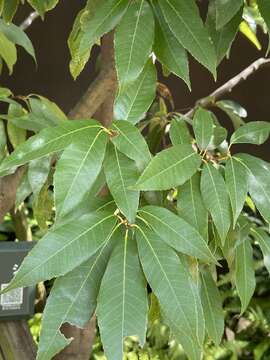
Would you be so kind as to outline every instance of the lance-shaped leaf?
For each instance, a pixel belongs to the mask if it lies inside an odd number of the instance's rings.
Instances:
[[[20,1],[18,0],[11,0],[7,1],[3,0],[0,2],[1,14],[1,15],[6,23],[11,22],[16,12]]]
[[[269,233],[268,233],[264,230],[260,228],[251,228],[251,232],[254,237],[257,241],[260,247],[263,254],[263,256],[264,264],[270,274],[270,238]]]
[[[154,12],[156,20],[155,25],[155,31],[154,52],[158,59],[163,65],[168,70],[183,79],[190,89],[189,67],[187,55],[186,51],[182,45],[172,32],[163,15],[157,0],[152,1],[153,7]]]
[[[214,48],[207,31],[204,26],[197,7],[194,1],[178,0],[160,0],[158,1],[164,17],[171,30],[182,45],[190,52],[192,56],[212,72],[215,77],[216,71],[216,58]]]
[[[242,6],[244,2],[244,0],[226,0],[222,1],[218,0],[214,0],[216,3],[216,25],[217,29],[221,28],[230,21],[239,10]]]
[[[165,321],[167,322],[178,341],[182,344],[186,352],[191,360],[199,360],[201,357],[202,346],[205,332],[204,325],[204,319],[201,305],[198,298],[198,291],[194,284],[184,263],[171,248],[152,231],[142,224],[139,229],[136,229],[136,235],[140,259],[143,267],[144,273],[151,288],[158,299],[162,312],[165,316]]]
[[[201,180],[201,190],[204,202],[206,207],[209,211],[212,217],[223,245],[230,227],[231,221],[231,210],[229,197],[223,177],[220,173],[214,166],[210,164],[206,164],[203,169]]]
[[[244,125],[237,129],[232,136],[230,142],[231,144],[242,143],[246,143],[260,145],[262,144],[268,139],[270,131],[270,123],[263,121],[257,121],[255,122],[251,122]]]
[[[268,0],[257,0],[257,4],[259,8],[260,13],[262,16],[266,24],[268,31],[269,34],[270,32],[270,4]],[[269,51],[269,45],[268,47],[268,53]]]
[[[233,216],[233,226],[235,227],[236,222],[242,210],[247,196],[248,188],[248,174],[246,168],[238,161],[232,157],[227,160],[225,170],[225,174],[226,184],[228,191],[231,203]]]
[[[257,208],[266,221],[270,224],[270,189],[269,185],[270,171],[270,164],[256,157],[246,154],[237,154],[234,158],[238,161],[247,169],[248,175],[248,189],[251,197]]]
[[[129,0],[94,0],[88,2],[85,8],[79,12],[73,26],[73,28],[68,41],[72,59],[70,65],[70,69],[73,76],[75,79],[80,74],[88,60],[89,59],[92,46],[98,41],[101,36],[110,31],[118,24],[129,5]]]
[[[119,209],[123,213],[130,223],[134,222],[139,202],[139,191],[134,190],[130,190],[129,187],[135,183],[138,178],[138,171],[135,162],[131,160],[121,153],[111,144],[109,145],[104,164],[104,169],[108,186],[111,193]]]
[[[37,196],[45,183],[47,180],[50,171],[51,165],[51,157],[47,157],[45,158],[39,159],[31,161],[28,167],[28,180],[32,190],[34,196]]]
[[[173,145],[185,144],[189,144],[192,142],[192,138],[187,125],[185,121],[180,118],[176,118],[172,120],[169,132],[170,139]]]
[[[57,164],[57,165],[54,177],[54,189],[56,212],[56,216],[59,217],[63,216],[69,212],[81,202],[86,194],[89,192],[97,177],[101,170],[106,148],[107,138],[108,137],[106,133],[98,128],[93,128],[91,134],[89,131],[88,134],[87,140],[79,138],[66,148]]]
[[[150,161],[152,157],[147,144],[144,138],[138,129],[138,128],[126,121],[116,121],[112,124],[112,128],[116,133],[116,135],[112,137],[112,141],[118,150],[124,154],[131,159],[135,161],[139,169],[143,170]]]
[[[4,60],[7,65],[9,70],[9,74],[11,74],[13,72],[13,68],[17,60],[17,51],[15,46],[13,42],[11,42],[3,32],[0,32],[0,57]]]
[[[200,174],[196,173],[182,186],[178,188],[177,203],[177,207],[178,213],[182,218],[196,229],[200,233],[202,237],[206,240],[208,239],[208,213],[203,201],[200,188]]]
[[[142,119],[149,108],[155,97],[156,91],[156,86],[157,78],[156,69],[150,59],[146,65],[144,69],[138,78],[133,82],[124,88],[117,96],[114,107],[114,118],[118,120],[126,120],[134,124],[135,124]]]
[[[105,212],[88,214],[68,223],[63,224],[50,230],[37,244],[34,248],[24,260],[21,266],[6,291],[18,287],[28,286],[55,277],[64,275],[88,259],[100,249],[111,235],[116,222],[116,218],[113,214]]]
[[[210,112],[202,108],[199,108],[196,112],[195,111],[193,127],[196,139],[196,141],[200,149],[203,150],[207,149],[211,141],[211,139],[213,135],[214,129],[214,125],[212,117]]]
[[[38,159],[62,150],[74,141],[79,137],[83,141],[87,141],[88,136],[94,128],[99,129],[103,127],[94,120],[90,121],[86,120],[76,121],[77,122],[68,121],[58,126],[44,129],[38,134],[32,137],[27,141],[16,148],[16,150],[1,163],[0,170],[0,176],[2,176],[15,167],[23,165],[31,160]]]
[[[202,305],[204,313],[206,330],[210,338],[214,341],[217,346],[220,344],[221,340],[224,330],[224,316],[222,306],[222,300],[218,289],[215,283],[209,270],[205,269],[201,269],[201,286],[200,290]]]
[[[205,240],[201,236],[198,231],[181,218],[165,208],[154,206],[146,206],[139,211],[140,216],[146,221],[156,234],[162,238],[166,243],[178,251],[183,253],[203,260],[207,262],[216,262],[215,258],[212,254],[207,245]]]
[[[33,58],[36,62],[35,56],[35,52],[32,44],[30,40],[24,31],[19,27],[11,23],[7,23],[1,19],[0,20],[0,31],[4,33],[7,38],[12,42],[23,47]]]
[[[146,168],[134,187],[141,190],[165,190],[181,185],[191,177],[198,169],[201,163],[201,158],[193,149],[191,145],[184,144],[182,145],[177,145],[162,151],[154,157]]]
[[[28,0],[28,1],[33,8],[42,16],[44,16],[45,12],[50,10],[54,8],[57,4],[59,0],[45,0],[47,1],[41,0]]]
[[[107,241],[99,251],[88,260],[72,271],[56,280],[51,291],[43,314],[42,327],[38,349],[37,360],[51,360],[55,355],[72,341],[71,339],[66,339],[60,331],[61,326],[65,323],[69,323],[83,329],[94,313],[96,306],[96,301],[102,277],[106,268],[111,249],[111,241]]]
[[[115,44],[115,57],[116,69],[120,88],[125,85],[137,79],[144,67],[151,52],[154,39],[154,17],[150,5],[143,0],[134,0],[130,5],[121,21],[116,29],[114,42]]]
[[[118,239],[118,243],[114,250],[109,262],[104,276],[102,282],[98,298],[97,317],[102,341],[105,351],[106,356],[108,360],[123,359],[123,342],[126,336],[137,336],[142,347],[145,340],[147,326],[148,304],[147,293],[144,278],[139,261],[135,238],[129,233]]]
[[[212,0],[209,4],[207,18],[206,22],[206,26],[208,30],[215,47],[217,58],[217,64],[219,64],[225,56],[230,50],[233,41],[238,31],[240,24],[242,20],[242,14],[243,10],[241,9],[236,13],[226,25],[219,29],[216,28],[216,10],[218,1]]]
[[[237,291],[241,301],[241,314],[245,311],[249,304],[251,298],[254,292],[256,284],[253,257],[253,250],[250,242],[248,238],[241,238],[241,243],[237,247],[235,253],[235,283]]]

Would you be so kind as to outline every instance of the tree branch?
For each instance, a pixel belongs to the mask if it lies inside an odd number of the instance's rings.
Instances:
[[[24,31],[29,27],[31,26],[35,19],[37,19],[39,16],[38,12],[34,11],[35,12],[31,12],[27,18],[21,23],[20,28]]]
[[[185,117],[192,117],[193,114],[197,106],[207,107],[227,93],[231,92],[234,88],[247,79],[253,74],[260,69],[270,64],[270,59],[261,58],[255,61],[242,71],[206,97],[203,98],[196,102],[196,104],[190,111],[185,114]]]

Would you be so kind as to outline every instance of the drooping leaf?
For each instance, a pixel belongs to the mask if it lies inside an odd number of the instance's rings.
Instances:
[[[46,128],[36,135],[32,137],[27,141],[19,146],[14,152],[1,163],[0,170],[0,176],[4,175],[8,171],[16,167],[24,164],[32,160],[41,158],[47,155],[49,155],[62,150],[66,147],[73,141],[79,137],[83,141],[87,141],[88,133],[91,133],[93,128],[101,128],[101,125],[97,122],[93,120],[82,120],[77,122],[68,121],[59,126]]]
[[[46,12],[53,9],[57,4],[59,0],[27,0],[32,7],[43,17],[45,13]]]
[[[200,107],[195,113],[193,123],[193,127],[196,139],[196,141],[198,145],[201,150],[206,150],[210,144],[214,129],[214,125],[211,114],[210,112]]]
[[[136,231],[137,241],[140,259],[143,267],[144,273],[152,290],[158,299],[166,322],[170,327],[175,337],[183,346],[186,352],[191,360],[198,360],[201,358],[202,346],[204,339],[204,319],[201,304],[198,295],[198,290],[190,276],[184,262],[165,242],[161,240],[157,234],[150,230],[145,225],[141,225]]]
[[[257,241],[260,247],[263,254],[263,256],[264,264],[270,274],[270,238],[269,233],[268,233],[264,230],[260,228],[252,228],[251,231],[252,234]]]
[[[209,34],[204,26],[197,7],[193,0],[188,2],[185,0],[160,0],[158,1],[164,17],[171,30],[180,43],[190,52],[192,56],[212,72],[215,77],[216,71],[216,59],[214,47],[209,37]]]
[[[103,212],[89,214],[68,223],[62,224],[51,229],[37,244],[24,260],[16,275],[6,290],[8,291],[17,287],[22,287],[32,285],[41,281],[66,274],[87,260],[98,251],[111,236],[117,220],[112,213]]]
[[[255,278],[254,266],[253,259],[253,250],[250,242],[248,238],[242,239],[240,244],[237,247],[235,253],[235,283],[237,291],[241,301],[241,314],[245,311],[249,304],[251,298],[254,292],[256,283]]]
[[[187,126],[186,122],[183,119],[179,118],[174,118],[171,123],[170,129],[169,133],[170,139],[173,145],[185,144],[189,144],[192,142],[192,138]]]
[[[155,31],[154,52],[158,59],[163,65],[168,70],[183,79],[190,89],[189,67],[187,55],[185,49],[179,41],[171,30],[164,17],[161,10],[157,0],[152,1],[154,12],[156,18],[155,27]]]
[[[244,20],[240,23],[239,30],[253,45],[258,49],[256,50],[261,50],[262,48],[262,46],[254,30],[252,25],[247,21]]]
[[[215,105],[226,113],[231,120],[234,127],[234,129],[238,129],[240,126],[245,124],[245,123],[242,118],[246,118],[247,116],[247,112],[242,106],[235,102],[230,100],[222,100],[216,102]]]
[[[89,1],[84,9],[80,11],[76,19],[71,33],[68,42],[72,58],[70,65],[70,69],[73,76],[75,79],[80,74],[89,58],[92,47],[101,36],[115,28],[115,27],[119,22],[127,9],[129,4],[129,0],[101,0],[97,1]]]
[[[200,270],[201,280],[201,287],[200,289],[202,305],[204,313],[205,322],[206,330],[210,338],[214,341],[217,346],[220,344],[221,340],[224,330],[224,316],[222,306],[222,300],[218,289],[209,270],[205,269]]]
[[[9,40],[4,33],[0,31],[0,57],[4,60],[8,67],[10,75],[13,71],[13,68],[17,60],[17,51],[15,46],[14,43]]]
[[[72,142],[64,151],[60,159],[57,164],[54,179],[54,188],[56,212],[57,218],[61,217],[68,213],[80,203],[84,197],[90,190],[98,175],[101,169],[105,153],[107,140],[108,136],[101,128],[93,128],[91,132],[89,131],[87,135],[87,142],[84,137]]]
[[[154,17],[150,5],[143,0],[136,0],[131,3],[116,29],[114,41],[115,47],[115,58],[116,68],[120,90],[127,84],[136,80],[143,70],[152,49],[154,37]]]
[[[181,218],[165,208],[154,206],[147,206],[139,210],[140,216],[144,219],[158,236],[170,246],[180,252],[200,259],[207,262],[216,262],[216,260],[209,249],[206,242],[195,228],[194,228]]]
[[[155,97],[156,92],[156,88],[157,76],[155,67],[150,59],[146,65],[144,69],[138,78],[134,82],[127,86],[117,95],[114,107],[114,118],[117,120],[126,120],[134,124],[138,122],[142,119],[149,108]]]
[[[116,133],[116,135],[112,137],[112,141],[118,150],[127,156],[131,159],[135,161],[139,169],[139,170],[143,170],[148,163],[150,162],[151,158],[151,154],[149,150],[146,142],[144,138],[138,129],[138,128],[126,121],[116,121],[112,123],[112,128]]]
[[[242,164],[246,169],[248,173],[248,190],[253,201],[261,214],[268,223],[270,223],[270,189],[269,185],[270,171],[270,164],[256,157],[252,156],[248,154],[237,154],[234,158]]]
[[[266,24],[268,31],[269,34],[270,32],[270,5],[268,0],[257,0],[257,4],[259,8],[260,13],[262,16]],[[269,50],[269,45],[268,47],[268,52]]]
[[[242,19],[242,14],[243,10],[241,8],[230,20],[230,21],[219,29],[217,29],[216,24],[216,17],[217,5],[218,1],[212,0],[209,5],[206,23],[206,26],[213,41],[215,47],[217,58],[217,63],[219,64],[225,56],[230,50],[233,41],[238,31],[240,23]]]
[[[233,134],[231,138],[231,144],[242,143],[246,143],[260,145],[262,144],[268,139],[270,131],[270,123],[263,121],[257,121],[255,122],[250,122],[242,126],[236,130]]]
[[[23,47],[28,53],[28,54],[32,56],[35,61],[36,61],[35,55],[35,51],[31,42],[31,41],[23,30],[19,27],[11,23],[8,24],[1,19],[0,20],[0,31],[4,33],[7,38],[13,43]]]
[[[193,149],[191,145],[184,144],[182,145],[177,145],[162,151],[153,158],[140,177],[135,186],[137,189],[144,190],[165,190],[182,184],[190,178],[196,171],[199,167],[201,162],[201,158]]]
[[[6,146],[7,142],[5,128],[4,124],[2,120],[0,120],[0,161],[5,157],[6,153]]]
[[[239,10],[242,6],[244,2],[244,0],[221,0],[223,1],[218,0],[214,0],[216,4],[216,23],[217,29],[221,28],[229,22]]]
[[[212,165],[208,163],[204,167],[202,172],[201,181],[201,190],[205,206],[209,211],[212,217],[222,242],[224,243],[231,224],[231,212],[229,196],[226,187],[223,177],[217,169]]]
[[[84,328],[96,309],[96,300],[101,282],[108,260],[111,250],[111,241],[107,241],[98,252],[85,262],[67,274],[57,279],[54,284],[46,304],[45,310],[43,314],[42,328],[39,341],[37,360],[51,360],[55,355],[72,341],[71,339],[66,339],[60,331],[61,326],[65,323],[69,323],[78,327]]]
[[[123,359],[123,342],[126,336],[136,336],[143,347],[145,340],[147,325],[148,302],[145,282],[139,261],[136,242],[130,231],[124,237],[119,237],[118,242],[109,261],[105,274],[102,280],[101,287],[98,298],[97,315],[101,337],[105,352],[108,360]]]
[[[177,202],[177,206],[178,214],[187,222],[197,230],[207,242],[208,236],[208,213],[203,201],[200,188],[200,174],[197,172],[183,185],[178,189]]]
[[[226,184],[228,191],[231,203],[233,218],[233,226],[235,227],[236,222],[242,210],[247,196],[248,188],[248,174],[246,168],[238,161],[232,157],[227,160],[225,170],[225,176]]]
[[[53,205],[54,207],[53,195],[49,188],[50,184],[49,181],[47,181],[36,196],[33,203],[33,209],[34,217],[36,220],[38,225],[41,230],[46,231],[48,230],[48,223],[53,217]]]
[[[8,23],[12,20],[17,10],[19,4],[19,0],[7,0],[3,2],[2,9],[2,14],[1,14],[4,20]]]
[[[111,193],[119,209],[123,213],[130,223],[134,222],[139,202],[139,191],[134,190],[130,190],[129,187],[137,181],[138,177],[138,171],[134,161],[129,159],[125,155],[121,153],[112,145],[110,145],[106,154],[104,165],[104,169],[108,186]]]
[[[32,188],[29,182],[28,177],[28,171],[26,171],[23,176],[21,181],[18,187],[16,192],[16,196],[15,207],[17,208],[32,192]]]

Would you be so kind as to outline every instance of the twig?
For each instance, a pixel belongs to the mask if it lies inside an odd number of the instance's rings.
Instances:
[[[20,28],[24,31],[29,27],[30,27],[34,20],[38,18],[39,16],[38,12],[34,11],[35,12],[31,12],[29,16],[21,23]]]
[[[225,94],[232,91],[233,88],[237,86],[242,82],[244,81],[258,70],[263,67],[269,64],[270,64],[270,59],[260,58],[251,64],[237,75],[232,78],[224,84],[209,95],[196,102],[196,105],[189,111],[185,114],[185,117],[192,117],[193,114],[197,106],[207,107],[208,106],[214,102],[219,99]]]

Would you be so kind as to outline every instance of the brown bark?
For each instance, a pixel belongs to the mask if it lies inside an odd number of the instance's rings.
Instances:
[[[0,360],[34,360],[36,355],[36,347],[35,345],[27,323],[24,319],[20,321],[10,321],[0,322]]]

